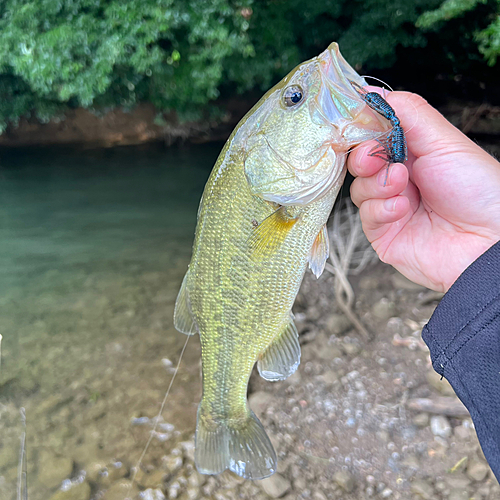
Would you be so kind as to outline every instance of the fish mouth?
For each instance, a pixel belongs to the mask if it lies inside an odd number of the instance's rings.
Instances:
[[[333,42],[324,52],[317,56],[317,60],[321,81],[321,86],[317,95],[311,101],[311,115],[314,122],[319,125],[327,125],[333,128],[332,144],[341,144],[345,148],[374,136],[374,132],[383,132],[388,129],[387,125],[381,117],[375,115],[356,91],[351,82],[361,87],[367,85],[366,81],[350,66],[340,53],[338,44]]]

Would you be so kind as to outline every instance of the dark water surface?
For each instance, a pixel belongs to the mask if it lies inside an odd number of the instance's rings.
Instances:
[[[0,333],[3,337],[0,382],[0,498],[11,498],[14,493],[21,432],[19,410],[26,407],[28,466],[31,499],[49,498],[62,481],[99,460],[133,461],[144,444],[143,434],[136,436],[131,420],[143,416],[155,416],[172,372],[168,362],[175,362],[186,337],[175,332],[172,325],[173,304],[190,256],[197,208],[202,191],[221,144],[166,149],[158,147],[92,151],[50,150],[11,151],[0,153]],[[181,431],[194,428],[194,416],[199,393],[196,339],[187,358],[187,367],[172,395],[174,410],[166,414]]]

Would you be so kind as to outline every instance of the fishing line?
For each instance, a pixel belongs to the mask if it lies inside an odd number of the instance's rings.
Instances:
[[[142,463],[144,457],[156,432],[157,427],[167,400],[169,394],[175,379],[179,370],[180,364],[187,346],[189,339],[191,335],[186,335],[186,340],[181,351],[178,361],[169,385],[167,389],[153,427],[148,440],[144,449],[134,468],[134,470],[131,481],[128,491],[130,491],[134,484],[136,476]]]

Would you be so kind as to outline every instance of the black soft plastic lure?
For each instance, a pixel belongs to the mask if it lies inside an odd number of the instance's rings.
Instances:
[[[399,119],[396,115],[395,111],[381,95],[375,92],[368,92],[352,80],[351,83],[363,100],[374,110],[390,121],[392,128],[385,134],[377,139],[379,146],[375,147],[369,154],[376,157],[381,158],[388,162],[386,178],[384,185],[387,181],[388,170],[391,163],[404,163],[407,159],[407,147],[405,134]]]

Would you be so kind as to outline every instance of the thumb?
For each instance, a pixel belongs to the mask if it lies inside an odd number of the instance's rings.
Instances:
[[[445,147],[449,148],[451,144],[470,142],[473,144],[465,135],[454,126],[438,111],[428,103],[425,99],[418,95],[413,93],[396,91],[389,94],[387,100],[395,110],[398,117],[405,132],[409,148],[417,157],[425,156],[433,152],[439,151]]]

